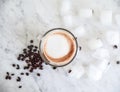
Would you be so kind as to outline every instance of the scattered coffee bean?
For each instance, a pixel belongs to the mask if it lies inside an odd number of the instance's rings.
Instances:
[[[18,63],[16,69],[20,69],[20,65],[19,67]]]
[[[68,73],[71,73],[72,71],[73,70],[69,70]]]
[[[24,73],[21,73],[21,75],[24,75]]]
[[[14,67],[17,65],[13,64],[11,65]]]
[[[20,57],[16,58],[19,60],[20,60]]]
[[[36,49],[39,47],[35,46]]]
[[[21,78],[19,77],[17,77],[16,81],[19,82],[21,81]]]
[[[35,52],[38,50],[36,49],[32,50]]]
[[[30,43],[33,43],[33,40],[30,40]]]
[[[6,81],[8,78],[8,76],[5,76]]]
[[[115,62],[118,64],[120,64],[120,61]]]
[[[80,45],[79,47],[79,51],[81,51],[82,47]]]
[[[29,73],[26,73],[26,76],[29,76]]]
[[[110,65],[110,62],[108,62],[108,65]]]
[[[117,49],[119,47],[116,45],[114,45],[113,48]]]
[[[40,76],[40,73],[37,73],[37,76]]]
[[[53,69],[56,69],[56,67],[53,67]]]
[[[8,79],[11,80],[11,76],[8,76]]]
[[[17,87],[20,88],[22,88],[22,86]]]
[[[23,52],[26,52],[27,50],[28,49],[23,49]]]
[[[9,75],[9,72],[6,72],[7,75]]]
[[[11,76],[14,76],[16,74],[12,73]]]

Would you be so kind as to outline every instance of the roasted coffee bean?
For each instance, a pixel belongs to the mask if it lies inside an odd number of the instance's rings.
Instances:
[[[14,67],[17,65],[13,64],[11,65]]]
[[[113,48],[117,49],[119,47],[116,45],[114,45]]]
[[[16,81],[19,82],[21,81],[21,78],[19,77],[17,77]]]
[[[7,75],[9,75],[9,72],[6,72]]]
[[[71,73],[72,71],[73,70],[69,70],[68,73]]]
[[[26,73],[26,76],[29,76],[29,73]]]
[[[56,67],[53,67],[53,69],[56,69]]]
[[[24,75],[24,73],[21,73],[21,75]]]
[[[17,87],[20,88],[22,88],[22,86]]]
[[[30,40],[30,43],[33,43],[33,40]]]
[[[120,61],[117,61],[116,64],[120,64]]]
[[[14,76],[16,74],[12,73],[11,76]]]
[[[16,69],[20,69],[20,65],[19,67],[18,63]]]
[[[37,76],[40,76],[40,73],[37,73]]]

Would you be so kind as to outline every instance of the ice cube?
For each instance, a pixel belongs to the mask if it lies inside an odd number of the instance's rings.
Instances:
[[[102,11],[100,16],[100,20],[102,24],[107,25],[113,24],[112,23],[112,11],[108,10],[104,11]]]
[[[93,62],[95,63],[91,63],[88,67],[88,69],[86,73],[88,76],[88,78],[95,80],[100,80],[102,76],[102,75],[108,68],[108,63],[109,61],[105,59],[102,60],[98,61],[100,60]]]
[[[103,46],[103,44],[101,40],[99,39],[90,39],[88,42],[88,47],[92,50],[98,49],[99,48]]]
[[[88,18],[92,17],[92,9],[80,9],[79,12],[79,16],[83,18]]]
[[[105,34],[105,38],[109,44],[114,45],[118,45],[120,40],[119,33],[118,31],[107,31]]]
[[[118,26],[119,24],[120,26],[120,14],[116,14],[118,15],[115,15],[115,20]]]
[[[64,16],[63,17],[63,21],[65,26],[68,27],[72,27],[73,25],[74,19],[72,15],[66,15]]]
[[[61,4],[61,15],[63,15],[63,16],[67,14],[71,14],[72,10],[70,9],[72,8],[71,5],[71,1],[69,0],[63,0]]]
[[[73,29],[73,32],[76,37],[81,37],[85,35],[86,33],[85,28],[82,26],[77,27],[74,31]]]
[[[87,75],[89,79],[96,80],[96,81],[101,79],[102,75],[102,71],[97,68],[96,66],[92,65],[91,64],[88,68]]]
[[[108,59],[110,57],[109,54],[108,50],[103,48],[100,48],[98,49],[94,52],[93,52],[92,56],[97,59],[106,59],[104,58]]]

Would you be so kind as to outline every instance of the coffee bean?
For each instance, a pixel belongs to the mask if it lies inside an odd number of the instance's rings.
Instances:
[[[115,62],[118,64],[120,64],[120,61]]]
[[[8,78],[8,76],[5,76],[6,81]]]
[[[53,67],[53,69],[56,69],[56,67]]]
[[[17,87],[20,88],[22,88],[22,86]]]
[[[20,60],[20,57],[18,57],[17,60]]]
[[[13,64],[11,65],[14,67],[17,65]]]
[[[9,75],[9,72],[6,72],[7,75]]]
[[[26,73],[26,76],[29,76],[29,73]]]
[[[36,49],[32,50],[35,52],[38,50]]]
[[[68,73],[71,73],[72,71],[73,70],[69,70]]]
[[[33,40],[30,40],[30,43],[33,43]]]
[[[40,76],[40,73],[37,73],[37,76]]]
[[[117,49],[119,47],[116,45],[114,45],[113,48]]]
[[[12,73],[11,76],[14,76],[16,74]]]
[[[19,82],[21,81],[21,78],[19,77],[17,77],[16,81]]]
[[[29,71],[29,72],[33,72],[33,68],[32,67]]]
[[[39,47],[35,46],[36,49]]]
[[[23,52],[26,52],[27,50],[28,49],[23,49]]]
[[[20,65],[19,67],[18,63],[16,69],[20,69]]]
[[[8,76],[8,79],[11,80],[11,76]]]
[[[21,73],[21,75],[24,75],[24,73]]]
[[[79,52],[82,48],[81,45],[80,47],[79,45]]]
[[[24,70],[27,69],[29,68],[26,66],[24,66]]]

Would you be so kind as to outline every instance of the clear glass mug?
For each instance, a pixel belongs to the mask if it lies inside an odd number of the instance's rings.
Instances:
[[[62,28],[56,28],[52,29],[48,31],[44,34],[40,40],[39,47],[39,49],[40,55],[43,60],[43,61],[52,66],[59,67],[65,66],[72,62],[73,60],[76,56],[78,49],[78,43],[76,37],[72,34],[74,33],[72,33],[66,29]],[[68,33],[67,34],[71,35],[71,37],[73,37],[75,44],[75,49],[76,47],[74,55],[69,61],[66,61],[68,62],[61,65],[54,64],[46,58],[43,52],[43,46],[44,38],[49,34],[54,31],[58,31],[57,30],[63,31]]]

